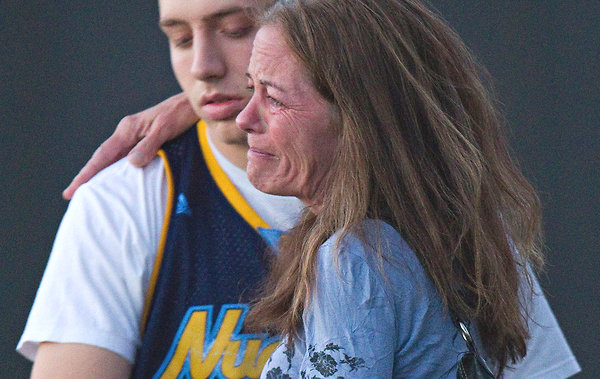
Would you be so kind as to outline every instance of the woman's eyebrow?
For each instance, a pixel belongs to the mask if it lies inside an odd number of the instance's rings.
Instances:
[[[258,80],[258,83],[264,86],[271,87],[276,89],[282,92],[286,92],[285,89],[278,85],[270,81],[266,80]],[[251,74],[247,72],[245,75],[249,78],[249,79],[254,80],[251,75]]]

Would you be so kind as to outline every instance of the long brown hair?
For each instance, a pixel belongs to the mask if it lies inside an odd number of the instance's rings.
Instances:
[[[527,316],[518,294],[521,281],[531,284],[526,264],[542,265],[542,258],[539,247],[541,233],[539,199],[510,156],[502,132],[502,122],[494,98],[481,78],[487,77],[454,31],[438,16],[419,2],[412,0],[300,0],[279,2],[264,17],[263,24],[279,26],[290,47],[306,67],[316,90],[339,109],[342,121],[339,147],[332,171],[333,177],[323,207],[317,215],[306,211],[299,224],[283,241],[264,293],[251,312],[250,320],[277,333],[296,335],[315,280],[316,257],[319,246],[338,230],[341,238],[349,232],[360,232],[361,222],[367,218],[383,219],[397,229],[414,251],[451,312],[461,319],[475,320],[487,353],[501,368],[526,354]]]

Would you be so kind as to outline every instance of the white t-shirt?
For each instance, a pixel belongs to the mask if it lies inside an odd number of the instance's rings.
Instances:
[[[106,168],[76,192],[60,225],[47,266],[17,350],[28,359],[33,360],[40,342],[84,343],[108,349],[133,362],[141,340],[139,330],[145,296],[159,243],[167,196],[167,184],[162,159],[156,158],[147,166],[140,169],[131,165],[124,159]],[[531,339],[528,343],[528,354],[513,370],[507,369],[504,378],[563,378],[575,374],[580,369],[545,298],[542,294],[533,298],[530,327]],[[286,230],[293,225],[303,205],[298,199],[264,194],[252,187],[243,171],[226,160],[211,144],[215,157],[229,178],[257,212],[268,224],[277,229]],[[536,282],[536,292],[541,294],[541,290]]]

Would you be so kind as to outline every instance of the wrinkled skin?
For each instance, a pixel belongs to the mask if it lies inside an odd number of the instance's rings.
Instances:
[[[247,173],[252,184],[261,191],[278,195],[296,196],[315,211],[320,207],[326,187],[338,140],[339,122],[337,108],[321,96],[313,85],[305,68],[295,56],[282,37],[282,32],[277,26],[264,26],[257,33],[248,70],[249,87],[253,89],[252,98],[246,107],[237,117],[238,126],[248,133],[248,158]]]

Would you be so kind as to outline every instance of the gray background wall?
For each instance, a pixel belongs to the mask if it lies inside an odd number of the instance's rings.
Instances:
[[[60,197],[61,192],[99,143],[109,135],[121,117],[153,104],[179,90],[170,71],[166,42],[156,26],[157,14],[155,1],[133,0],[122,2],[76,1],[30,1],[2,0],[0,4],[0,122],[2,147],[0,151],[0,187],[2,202],[0,206],[0,297],[4,302],[0,314],[0,377],[26,377],[30,364],[13,351],[23,327],[59,223],[67,205]],[[544,204],[548,267],[541,279],[552,307],[583,369],[582,378],[600,378],[597,348],[599,340],[599,271],[600,116],[600,0],[479,1],[433,0],[432,4],[440,10],[495,77],[496,88],[511,126],[510,135],[513,148],[526,174],[539,190]]]

